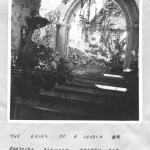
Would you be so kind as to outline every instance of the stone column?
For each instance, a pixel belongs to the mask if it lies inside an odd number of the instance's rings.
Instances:
[[[65,24],[57,24],[57,33],[56,44],[56,48],[60,53],[61,56],[66,57],[67,55],[67,46],[68,36],[69,26]]]
[[[139,36],[138,33],[138,25],[137,24],[133,24],[130,28],[129,26],[127,30],[128,30],[128,35],[129,33],[128,38],[128,45],[126,53],[125,68],[126,70],[126,68],[130,68],[130,64],[132,60],[132,56],[133,58],[132,53],[133,49],[136,53],[136,57],[138,54],[138,41],[139,41],[137,37]]]
[[[128,38],[127,45],[126,56],[124,69],[130,68],[131,57],[132,43],[133,36],[132,35],[132,30],[130,26],[127,28],[128,34]]]
[[[138,45],[139,47],[138,42],[139,41],[138,38],[139,38],[138,27],[139,21],[138,23],[139,17],[139,13],[137,5],[134,1],[126,0],[126,3],[127,11],[124,11],[127,18],[127,26],[128,36],[126,56],[125,65],[125,69],[128,68],[130,68],[130,64],[132,60],[133,56],[132,55],[132,51],[134,50],[138,56]]]

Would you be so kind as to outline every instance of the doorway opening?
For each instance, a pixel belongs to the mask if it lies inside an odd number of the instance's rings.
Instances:
[[[123,70],[125,62],[128,42],[127,38],[128,36],[127,27],[127,23],[126,18],[124,12],[121,8],[115,1],[111,0],[89,0],[77,7],[70,19],[70,27],[68,35],[67,55],[70,62],[74,71],[81,74],[90,73],[94,74],[97,73],[121,73]]]

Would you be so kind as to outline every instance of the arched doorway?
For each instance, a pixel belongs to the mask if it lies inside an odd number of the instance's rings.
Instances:
[[[135,57],[138,57],[138,22],[139,20],[138,9],[134,1],[114,0],[91,0],[83,1],[73,1],[68,10],[64,18],[65,30],[64,34],[65,38],[64,45],[64,51],[68,58],[72,55],[71,60],[75,57],[75,63],[85,68],[86,63],[92,61],[90,60],[96,59],[97,62],[94,64],[100,64],[101,62],[101,67],[105,67],[111,59],[112,60],[113,55],[115,55],[119,52],[122,59],[124,59],[122,66],[124,68],[129,68],[132,56],[130,52],[135,51]]]

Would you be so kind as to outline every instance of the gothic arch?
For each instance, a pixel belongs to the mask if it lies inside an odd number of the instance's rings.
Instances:
[[[127,24],[128,40],[128,49],[126,53],[127,57],[126,63],[126,67],[130,67],[129,66],[131,60],[130,53],[131,50],[135,50],[138,56],[139,38],[139,12],[137,4],[134,0],[114,0],[121,8],[123,10],[126,20]],[[77,11],[81,4],[81,0],[72,0],[68,6],[68,7],[63,17],[62,25],[61,23],[58,27],[58,29],[57,48],[61,50],[62,55],[66,55],[67,51],[67,47],[69,30],[71,21],[70,21],[73,14]]]

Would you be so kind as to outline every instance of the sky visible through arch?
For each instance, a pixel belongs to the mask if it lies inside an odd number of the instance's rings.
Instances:
[[[69,34],[69,39],[70,43],[69,44],[75,48],[80,47],[81,50],[83,50],[87,48],[89,43],[85,42],[85,35],[83,35],[83,27],[85,24],[83,23],[82,25],[80,15],[81,15],[85,18],[87,18],[88,10],[88,4],[86,1],[83,8],[79,7],[79,8],[72,16],[70,25],[71,25],[70,31]],[[105,26],[104,24],[104,20],[103,23],[101,25],[102,27],[107,26],[106,29],[111,28],[115,30],[115,32],[113,30],[113,33],[111,32],[108,33],[114,42],[114,34],[116,37],[117,33],[116,33],[118,29],[121,30],[119,39],[121,41],[126,38],[127,34],[126,29],[126,20],[123,12],[119,6],[112,0],[112,2],[116,5],[114,5],[120,12],[121,10],[121,15],[117,16],[111,15],[107,17],[106,16]],[[96,2],[91,5],[90,10],[89,22],[91,22],[94,18],[95,16],[99,14],[102,9],[105,9],[104,3],[107,1],[108,3],[108,0],[96,0],[94,1]],[[91,42],[98,42],[101,38],[103,34],[103,32],[95,30],[89,33],[88,29],[86,32],[88,35],[90,43]],[[96,22],[100,22],[101,18],[103,17],[103,15],[99,15],[95,21]],[[112,24],[114,24],[110,26],[112,27],[108,27],[108,21]],[[93,38],[97,40],[93,41],[92,40]],[[106,37],[108,36],[106,32]],[[94,0],[92,1],[93,2]]]
[[[46,17],[45,16],[50,10],[54,10],[61,4],[62,0],[41,0],[40,14],[42,17]]]

